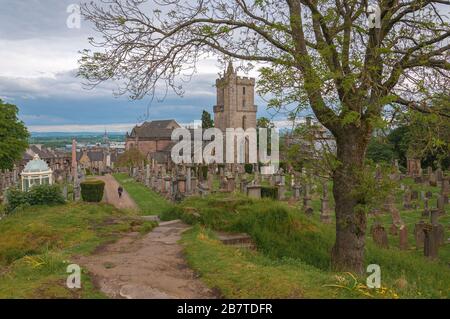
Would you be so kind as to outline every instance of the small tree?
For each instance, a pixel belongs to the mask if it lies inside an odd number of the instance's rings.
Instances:
[[[214,126],[214,121],[213,121],[210,113],[205,110],[203,110],[202,115],[202,119],[201,117],[202,123],[202,128],[205,129],[213,128]]]
[[[131,169],[131,168],[140,167],[146,162],[146,159],[144,155],[136,148],[131,148],[119,156],[116,163],[116,166],[119,167]]]
[[[24,152],[28,146],[28,142],[29,134],[23,122],[18,119],[18,109],[15,105],[4,103],[0,98],[0,170],[11,169],[13,168],[14,163],[22,158]]]

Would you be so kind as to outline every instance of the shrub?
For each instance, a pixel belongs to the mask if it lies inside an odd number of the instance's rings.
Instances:
[[[275,187],[263,186],[261,188],[261,197],[263,198],[267,198],[278,199],[278,188]]]
[[[57,185],[42,185],[38,186],[32,187],[28,194],[29,199],[28,203],[33,206],[34,205],[48,205],[61,204],[66,203],[62,193],[61,188]]]
[[[103,198],[105,184],[103,181],[97,180],[87,180],[89,181],[85,181],[80,184],[81,188],[81,194],[83,201],[90,202],[101,202]]]
[[[251,164],[245,164],[244,168],[246,173],[248,174],[252,174],[253,172],[253,165]]]
[[[6,195],[7,200],[7,204],[6,211],[11,212],[16,210],[22,207],[38,205],[49,205],[64,204],[65,202],[63,195],[59,186],[55,185],[39,185],[31,188],[29,192],[24,192],[18,189],[9,189]]]

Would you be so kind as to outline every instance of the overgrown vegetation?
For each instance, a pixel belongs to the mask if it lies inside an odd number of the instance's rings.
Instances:
[[[242,273],[241,277],[252,276],[252,267],[258,269],[258,264],[255,260],[263,260],[282,269],[294,264],[308,266],[316,272],[321,272],[323,276],[317,278],[338,278],[345,277],[353,292],[357,291],[358,296],[388,297],[435,298],[450,298],[450,272],[445,261],[430,262],[420,255],[409,251],[401,251],[395,248],[386,250],[375,247],[369,238],[366,250],[366,264],[380,264],[382,271],[382,282],[384,290],[368,291],[362,286],[351,286],[349,275],[331,272],[330,267],[330,252],[334,239],[333,225],[323,225],[315,219],[310,219],[301,214],[299,209],[291,208],[284,204],[270,200],[252,200],[245,197],[229,197],[222,195],[214,195],[207,198],[190,198],[170,212],[163,214],[163,219],[180,218],[186,222],[201,225],[209,229],[231,232],[246,232],[253,238],[258,248],[258,253],[253,257],[239,263],[233,267],[242,267],[242,263],[250,263],[245,269],[250,269],[248,274]],[[228,259],[225,247],[213,243],[208,249],[215,249],[210,254],[224,255],[225,260],[214,261],[212,258],[206,265],[202,261],[207,253],[201,247],[207,244],[198,240],[199,231],[197,228],[197,236],[186,236],[188,254],[194,268],[201,272],[211,286],[218,286],[226,296],[235,296],[243,288],[239,280],[223,281],[231,276],[223,265],[229,263],[233,264],[239,261]],[[310,286],[321,287],[322,281],[309,278],[309,283],[315,282]],[[348,288],[330,288],[329,297],[333,296],[335,290],[348,290]],[[364,277],[355,277],[358,283],[365,283]],[[254,286],[265,285],[261,282],[253,282]],[[259,294],[251,295],[247,297],[257,297]],[[286,297],[283,293],[277,297]],[[302,266],[296,271],[301,272]],[[341,297],[344,292],[338,292]]]
[[[61,190],[58,185],[38,185],[33,187],[27,192],[22,191],[18,189],[9,189],[6,195],[7,201],[6,211],[10,213],[15,211],[19,209],[24,209],[30,206],[41,205],[53,205],[62,204],[66,203]]]
[[[71,290],[66,287],[66,268],[74,256],[89,254],[101,245],[114,240],[119,237],[121,233],[132,231],[145,233],[151,230],[156,224],[142,221],[134,212],[120,211],[111,206],[102,204],[89,204],[80,203],[60,206],[41,206],[25,209],[0,221],[0,298],[104,298],[104,295],[95,290],[91,281],[87,274],[83,273],[81,290]]]

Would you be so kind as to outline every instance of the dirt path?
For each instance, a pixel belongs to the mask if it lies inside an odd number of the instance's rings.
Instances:
[[[119,183],[116,180],[112,175],[106,175],[104,176],[100,176],[95,178],[105,182],[105,190],[104,201],[114,206],[119,209],[133,209],[137,210],[139,208],[134,201],[124,189],[123,195],[122,193],[122,198],[119,199],[118,192]]]
[[[113,298],[142,299],[195,299],[216,298],[215,294],[202,283],[188,266],[182,255],[182,246],[177,243],[180,239],[183,232],[188,229],[187,225],[179,221],[162,223],[150,233],[143,237],[133,233],[128,235],[117,242],[104,247],[94,255],[83,257],[76,261],[91,273],[95,283],[104,293]]]

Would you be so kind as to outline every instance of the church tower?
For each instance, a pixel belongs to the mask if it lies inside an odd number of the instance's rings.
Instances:
[[[242,77],[238,76],[234,69],[233,64],[230,62],[224,76],[216,81],[217,95],[217,103],[214,109],[215,128],[221,129],[224,134],[227,128],[242,128],[245,130],[249,128],[256,128],[256,119],[257,107],[255,104],[255,78]]]

